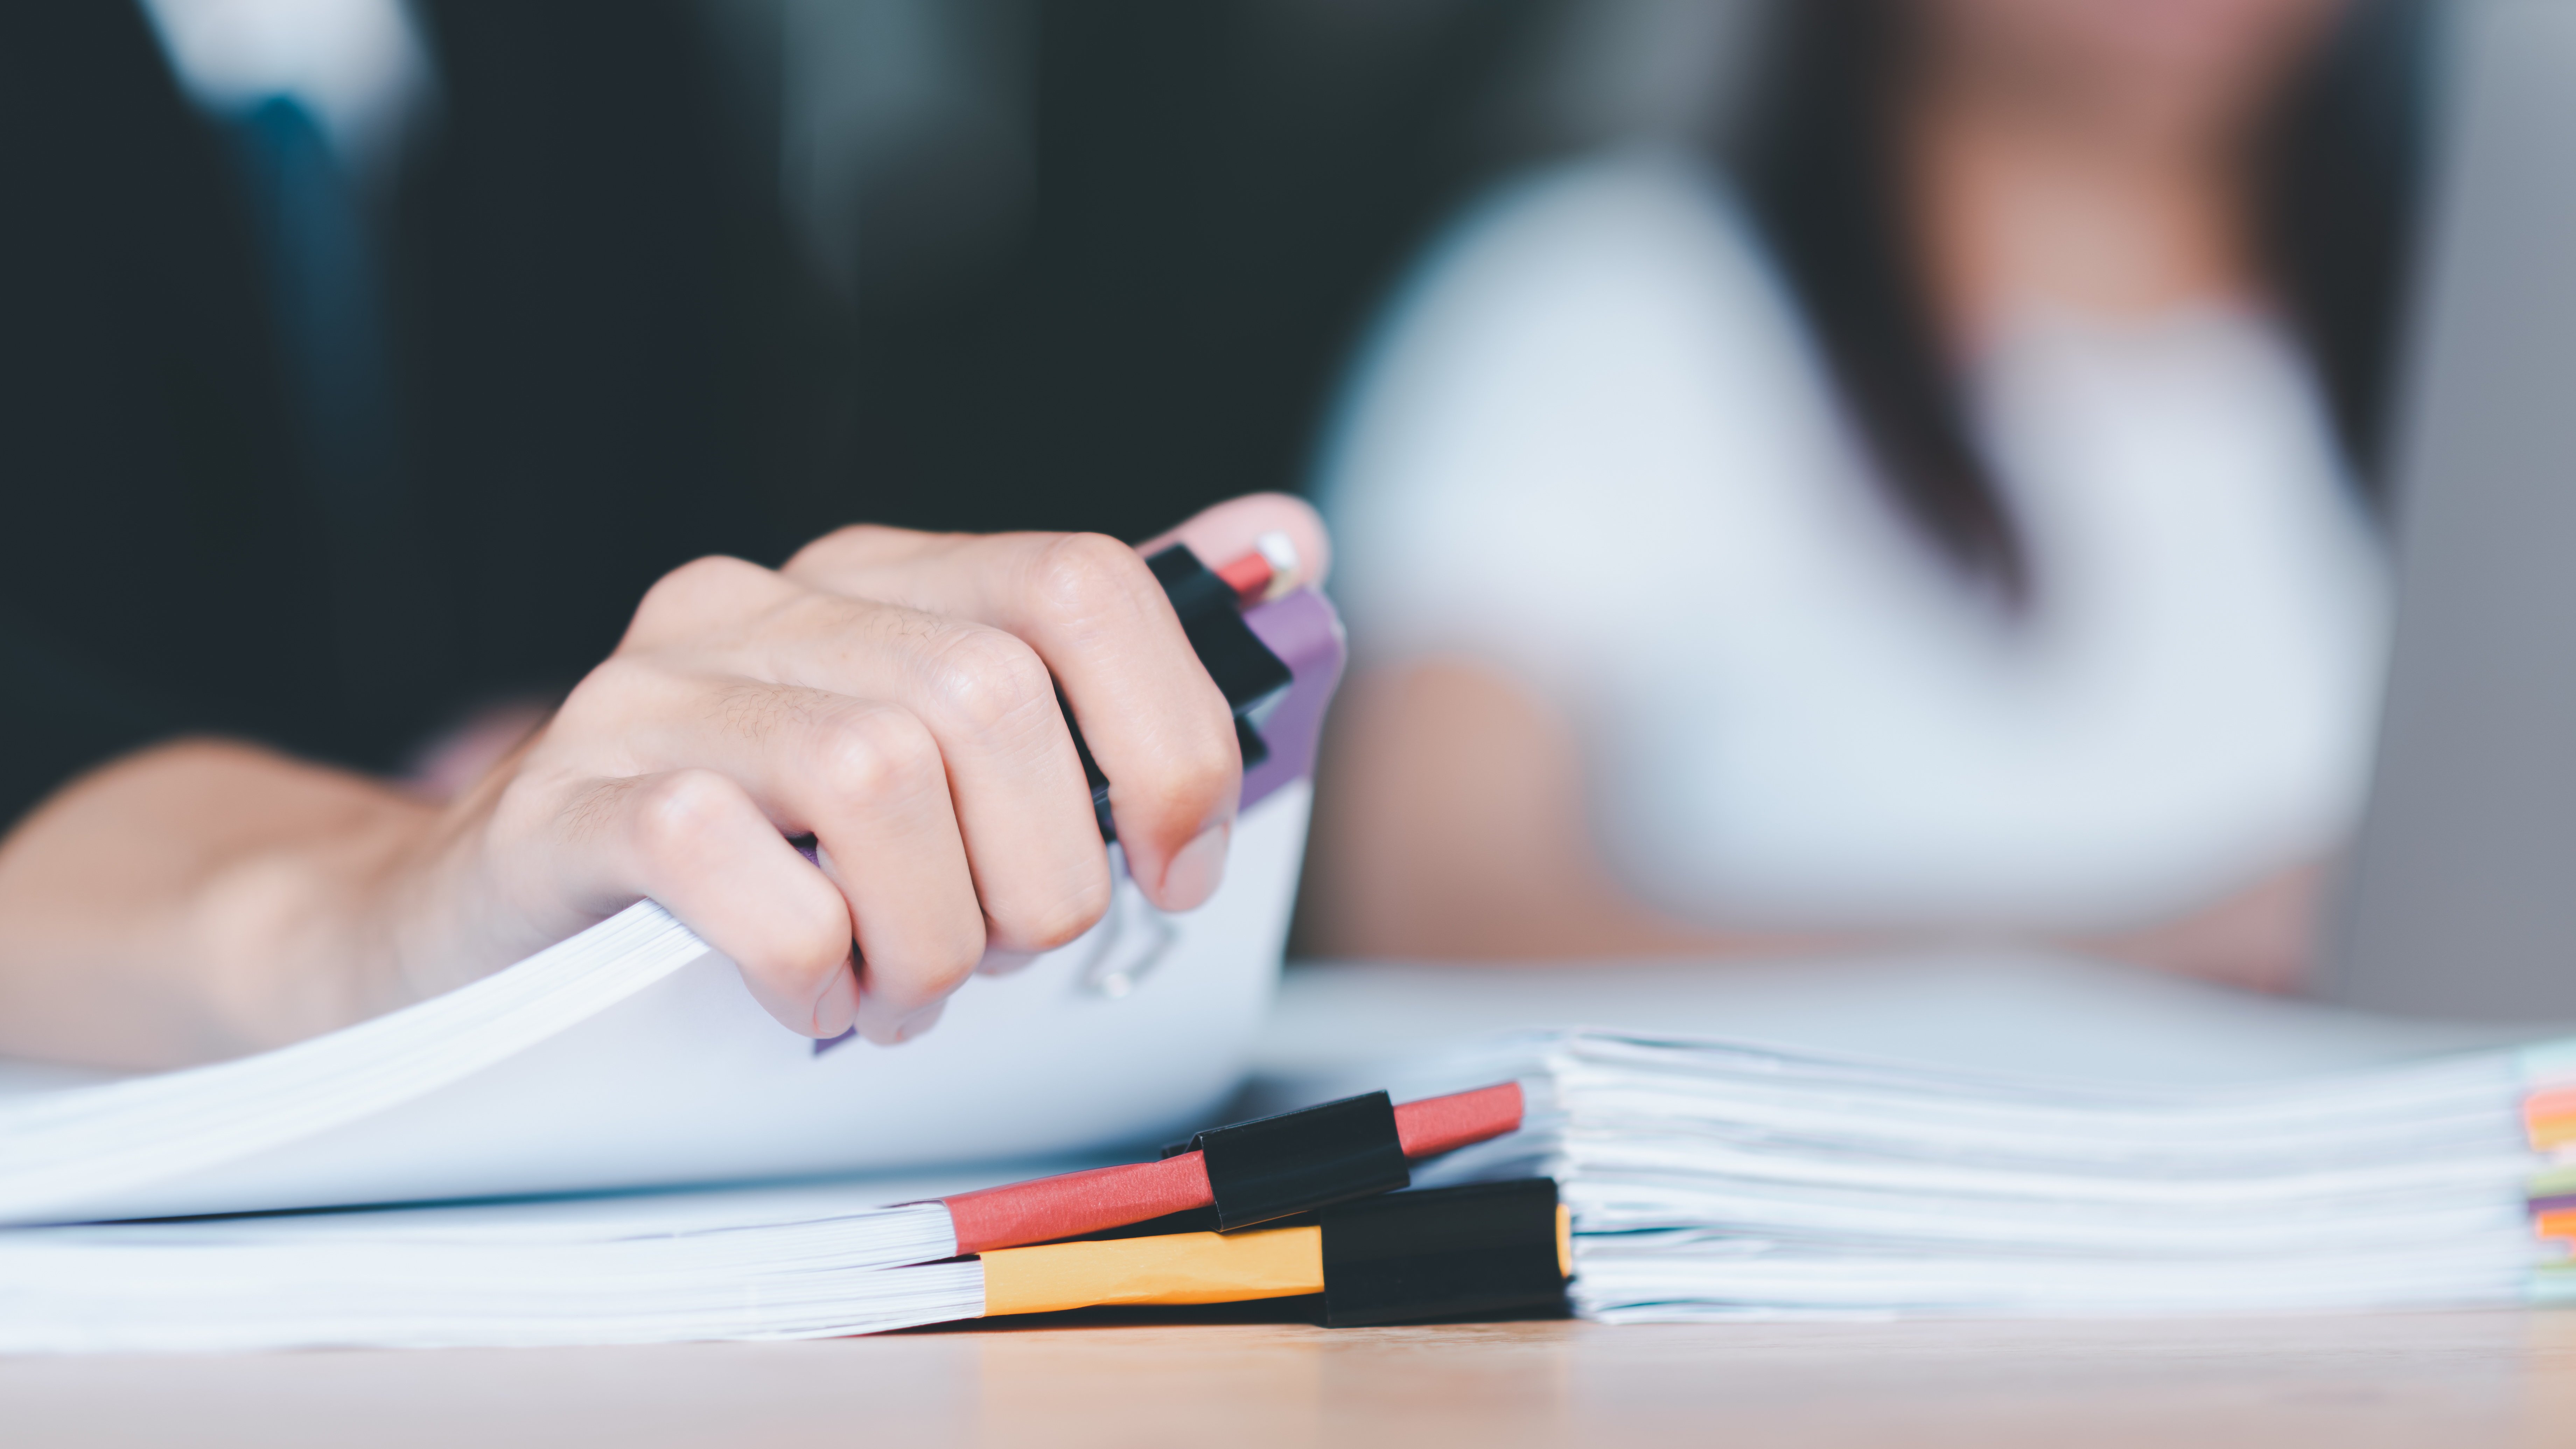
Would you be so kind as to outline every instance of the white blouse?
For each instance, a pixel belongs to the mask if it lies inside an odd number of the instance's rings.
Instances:
[[[1468,217],[1426,261],[1364,358],[1325,455],[1318,487],[1341,551],[1334,584],[1363,666],[1448,655],[1507,672],[1566,714],[1582,739],[1595,837],[1614,872],[1646,899],[1689,918],[1736,925],[2099,926],[2150,918],[2331,848],[2354,819],[2367,774],[2389,607],[2380,545],[2348,489],[2313,377],[2277,326],[2260,315],[2211,308],[2134,324],[2033,316],[2006,326],[1968,379],[1971,420],[2034,565],[2034,607],[2015,618],[1970,585],[1890,503],[1792,305],[1723,188],[1688,157],[1646,152],[1588,160],[1513,186]]]

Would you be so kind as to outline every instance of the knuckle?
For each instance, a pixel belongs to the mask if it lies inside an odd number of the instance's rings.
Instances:
[[[581,718],[599,710],[615,713],[640,700],[652,699],[659,693],[666,679],[664,664],[647,652],[643,654],[622,652],[609,656],[591,669],[568,694],[559,712]]]
[[[904,536],[906,531],[875,524],[851,524],[836,528],[810,541],[798,550],[782,567],[782,572],[796,576],[832,571],[854,565],[878,553],[890,542]]]
[[[620,652],[594,666],[568,692],[554,715],[570,733],[582,732],[593,718],[613,718],[622,712],[623,702],[637,696],[643,684],[643,671],[634,661],[634,656]]]
[[[980,921],[967,921],[959,931],[932,952],[924,967],[922,983],[930,999],[940,999],[954,993],[971,978],[985,951],[988,939]]]
[[[865,989],[909,1008],[945,999],[969,980],[982,959],[987,940],[980,919],[970,919],[925,938],[908,941],[902,949],[867,957]]]
[[[1150,598],[1160,599],[1160,589],[1142,558],[1124,543],[1102,534],[1077,533],[1057,536],[1045,543],[1037,558],[1034,582],[1040,603],[1051,611],[1070,618],[1088,618],[1133,608]]]
[[[816,773],[824,788],[842,800],[880,803],[944,780],[937,743],[918,719],[903,711],[881,707],[845,713],[822,732]]]
[[[953,631],[936,649],[928,667],[928,698],[944,724],[963,731],[985,735],[1042,709],[1053,701],[1052,679],[1035,651],[1016,637],[996,629],[972,627]]]
[[[1231,812],[1230,803],[1239,790],[1240,770],[1238,751],[1229,735],[1207,747],[1176,742],[1165,751],[1153,776],[1128,788],[1121,809],[1133,812],[1121,818],[1135,820],[1137,836],[1178,849],[1214,820]]]
[[[1106,915],[1111,897],[1111,886],[1104,871],[1098,878],[1039,902],[1012,910],[1009,919],[995,921],[995,934],[1001,944],[1012,949],[1042,952],[1055,950],[1086,934]]]
[[[711,770],[680,770],[654,778],[637,787],[632,810],[633,829],[638,847],[650,858],[660,861],[685,860],[696,854],[732,809],[738,793],[730,781]]]
[[[740,559],[711,554],[678,566],[656,580],[639,604],[635,616],[638,625],[651,626],[676,616],[690,616],[704,612],[719,600],[738,597],[742,591],[772,577],[769,571]]]
[[[765,575],[767,571],[743,560],[723,555],[707,555],[680,565],[659,578],[647,594],[688,596],[738,587],[744,582]]]
[[[1166,778],[1167,795],[1184,812],[1197,819],[1205,819],[1239,783],[1241,768],[1240,748],[1227,715],[1219,728],[1191,732],[1186,740],[1177,742]]]
[[[797,577],[830,570],[842,564],[859,549],[868,530],[867,525],[846,525],[813,539],[795,552],[782,567],[782,572]]]

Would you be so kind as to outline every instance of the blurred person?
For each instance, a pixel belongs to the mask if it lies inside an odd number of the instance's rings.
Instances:
[[[651,894],[740,964],[749,990],[790,1030],[895,1041],[923,1030],[986,951],[1042,951],[1085,930],[1109,901],[1109,868],[1056,683],[1102,764],[1131,873],[1158,907],[1188,910],[1220,884],[1241,777],[1233,720],[1136,550],[1098,534],[938,535],[860,526],[801,541],[730,464],[733,210],[683,5],[618,0],[16,0],[0,18],[0,459],[0,1054],[141,1070],[218,1060],[334,1029],[485,975]],[[1171,534],[1220,559],[1287,528],[1317,573],[1325,545],[1304,505],[1274,496],[1219,505]],[[820,870],[789,845],[816,835]]]
[[[2312,952],[2319,870],[2353,822],[2365,787],[2390,602],[2375,468],[2414,170],[2421,7],[2398,0],[1801,0],[1782,6],[1731,167],[1667,150],[1595,155],[1505,187],[1428,256],[1362,362],[1320,469],[1358,660],[1328,751],[1299,938],[1306,953],[1434,958],[1773,953],[1955,938],[2051,941],[2256,988],[2294,986]]]

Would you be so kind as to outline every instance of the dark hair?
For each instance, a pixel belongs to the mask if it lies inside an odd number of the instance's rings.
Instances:
[[[1945,346],[1930,308],[1901,194],[1895,111],[1909,0],[1788,0],[1777,8],[1763,74],[1730,149],[1741,191],[1869,444],[1893,499],[1966,574],[2017,606],[2031,594],[2030,566],[2017,529],[1966,426]],[[2424,0],[2357,0],[2276,103],[2259,145],[2254,181],[2260,258],[2286,318],[2315,365],[2356,482],[2374,505],[2383,495],[2381,468],[2393,347],[2408,262],[2425,121]]]

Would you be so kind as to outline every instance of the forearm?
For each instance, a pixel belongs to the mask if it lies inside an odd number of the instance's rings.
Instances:
[[[136,1069],[164,1068],[240,1056],[342,1026],[398,1003],[389,942],[372,939],[390,928],[381,898],[434,831],[438,810],[371,780],[234,743],[190,740],[138,752],[81,778],[20,822],[0,844],[0,1054]]]

